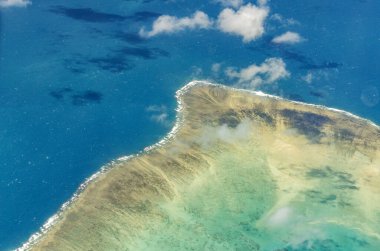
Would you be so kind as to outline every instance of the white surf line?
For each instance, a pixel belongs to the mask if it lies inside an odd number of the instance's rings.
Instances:
[[[189,89],[193,85],[199,83],[190,82],[182,88],[176,92],[175,96],[177,100],[176,116],[176,120],[175,124],[169,133],[162,139],[158,142],[150,146],[146,147],[141,151],[136,154],[129,155],[121,157],[101,167],[100,170],[85,180],[79,187],[72,197],[66,202],[61,206],[57,213],[50,217],[36,233],[32,234],[26,242],[20,247],[15,249],[15,251],[25,251],[29,250],[56,224],[60,221],[65,211],[69,209],[70,207],[77,199],[89,184],[96,181],[97,178],[102,174],[104,174],[117,165],[124,164],[131,159],[139,156],[142,154],[148,153],[157,148],[163,146],[167,142],[172,139],[173,139],[183,123],[183,119],[184,119],[182,115],[183,107],[182,97],[185,92],[182,90]]]
[[[250,93],[259,96],[267,97],[279,100],[282,100],[290,102],[337,112],[368,123],[377,128],[380,129],[380,127],[373,122],[369,120],[343,110],[331,108],[325,106],[306,103],[298,101],[289,100],[278,96],[264,93],[260,91],[256,91],[231,87],[217,83],[213,83],[203,80],[196,80],[190,82],[178,90],[176,92],[175,96],[177,100],[176,117],[175,124],[169,133],[158,142],[150,146],[146,147],[138,153],[121,157],[101,167],[100,170],[85,180],[70,199],[61,206],[57,213],[50,217],[36,233],[32,234],[30,238],[20,247],[14,250],[17,251],[26,251],[30,249],[56,224],[57,224],[62,217],[64,212],[73,204],[89,184],[96,181],[99,176],[108,172],[108,171],[116,166],[123,164],[131,159],[150,152],[155,149],[164,145],[175,137],[180,128],[184,123],[185,119],[183,116],[183,111],[184,107],[182,97],[193,87],[198,85],[209,86],[213,86],[228,90],[232,90],[240,92]]]
[[[242,89],[234,87],[232,87],[217,83],[213,83],[206,81],[200,80],[196,80],[198,81],[193,81],[179,90],[180,92],[183,88],[186,91],[193,86],[197,85],[214,86],[219,87],[223,89],[229,90],[233,90],[239,92],[244,92],[253,94],[259,96],[267,97],[272,98],[278,100],[283,100],[292,103],[300,104],[303,105],[318,108],[325,110],[333,111],[338,113],[343,114],[348,116],[365,122],[370,124],[380,130],[380,126],[370,120],[354,114],[350,112],[343,110],[335,108],[328,107],[323,105],[312,104],[299,101],[290,100],[285,98],[265,93],[261,91],[257,91],[246,89]]]

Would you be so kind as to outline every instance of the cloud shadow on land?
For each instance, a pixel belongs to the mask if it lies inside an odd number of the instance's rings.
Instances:
[[[95,11],[94,9],[90,8],[70,8],[62,6],[55,6],[51,8],[48,11],[58,14],[74,19],[83,21],[92,22],[102,23],[111,22],[117,22],[124,21],[127,17],[115,14]]]
[[[321,138],[324,136],[323,127],[327,124],[332,124],[335,122],[329,118],[329,117],[315,113],[309,112],[303,112],[295,110],[288,109],[284,109],[280,111],[282,116],[288,119],[290,126],[296,129],[299,133],[304,135],[308,138],[310,142],[315,143],[319,143]]]

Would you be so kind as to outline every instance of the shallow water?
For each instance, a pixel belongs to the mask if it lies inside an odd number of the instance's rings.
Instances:
[[[195,0],[159,1],[128,1],[114,0],[98,2],[90,1],[57,1],[35,0],[26,8],[0,9],[0,143],[0,202],[0,251],[18,247],[70,198],[80,184],[103,165],[116,158],[134,153],[155,142],[168,132],[174,120],[175,101],[173,97],[176,90],[192,79],[207,79],[232,85],[236,84],[223,73],[230,66],[242,68],[254,63],[259,65],[268,57],[279,57],[283,59],[291,75],[275,84],[260,87],[266,92],[294,99],[348,110],[379,123],[379,84],[378,59],[380,55],[379,31],[372,27],[379,27],[379,2],[374,0],[355,0],[332,2],[327,0],[308,2],[297,0],[289,4],[283,1],[272,0],[268,4],[270,15],[266,21],[264,36],[250,43],[243,43],[241,38],[211,30],[197,30],[160,36],[145,40],[140,38],[137,33],[142,26],[149,27],[159,14],[187,16],[200,8],[215,19],[223,7],[212,1]],[[299,44],[279,46],[270,43],[271,38],[289,30],[299,33],[307,40]],[[287,25],[273,18],[276,13],[287,19],[296,20],[295,24]],[[211,69],[214,63],[221,63],[220,72],[214,73]],[[167,113],[167,119],[162,123],[156,119],[162,112]],[[150,106],[166,107],[158,112],[148,111]],[[305,81],[306,76],[312,76],[310,84]]]
[[[114,250],[324,250],[376,250],[380,243],[379,224],[380,201],[377,195],[379,191],[379,128],[369,122],[345,113],[324,108],[281,100],[277,98],[201,83],[185,88],[179,96],[182,106],[178,130],[165,142],[138,156],[117,163],[107,172],[98,176],[59,216],[54,225],[35,242],[31,242],[33,250],[109,249]],[[357,127],[362,128],[361,132],[355,131]]]

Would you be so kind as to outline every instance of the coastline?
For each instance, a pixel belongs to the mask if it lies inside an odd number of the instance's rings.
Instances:
[[[184,109],[183,97],[192,87],[199,86],[213,86],[225,89],[239,92],[248,93],[258,96],[267,97],[273,99],[285,101],[296,104],[325,110],[342,114],[361,121],[378,129],[380,128],[380,127],[371,121],[346,111],[319,105],[304,103],[305,102],[294,101],[261,92],[241,89],[226,86],[205,81],[191,81],[176,92],[176,97],[177,103],[175,124],[169,133],[156,143],[150,146],[148,146],[136,154],[121,157],[101,167],[99,171],[92,175],[83,182],[71,198],[61,206],[57,213],[50,217],[43,225],[38,232],[35,233],[20,247],[14,250],[19,251],[24,251],[30,249],[43,238],[45,234],[49,232],[51,228],[61,220],[62,216],[81,195],[89,185],[97,181],[101,176],[106,175],[110,170],[135,158],[145,154],[148,154],[152,151],[160,148],[175,138],[182,125],[183,125],[186,119],[183,113]]]
[[[181,98],[186,92],[189,88],[195,85],[200,84],[200,81],[192,81],[180,89],[176,91],[175,97],[177,101],[176,114],[175,123],[171,130],[159,141],[151,145],[146,147],[142,150],[135,154],[120,157],[100,167],[100,170],[95,173],[85,180],[78,188],[73,195],[67,202],[63,203],[59,210],[53,215],[47,219],[45,223],[41,226],[39,230],[31,235],[28,240],[19,247],[13,250],[16,251],[26,251],[33,247],[33,245],[37,243],[55,224],[59,222],[62,215],[65,211],[69,209],[71,205],[75,202],[88,185],[96,181],[102,175],[106,175],[109,170],[118,165],[126,162],[134,158],[144,154],[148,153],[156,148],[160,147],[168,141],[172,139],[175,135],[179,129],[183,121],[182,113],[183,107]]]

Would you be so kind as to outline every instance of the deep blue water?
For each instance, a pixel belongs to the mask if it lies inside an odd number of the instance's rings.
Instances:
[[[265,32],[262,37],[249,43],[243,43],[241,38],[212,30],[195,30],[143,39],[137,33],[142,26],[149,27],[160,14],[188,16],[197,10],[202,10],[214,19],[223,8],[212,1],[196,0],[161,1],[157,0],[61,1],[34,0],[32,5],[25,8],[1,8],[0,82],[0,251],[17,247],[42,225],[62,204],[69,199],[81,182],[112,159],[134,153],[155,142],[168,132],[175,116],[175,91],[192,79],[207,79],[233,86],[234,82],[223,74],[212,73],[211,66],[215,63],[221,63],[222,70],[231,65],[243,68],[251,64],[260,64],[268,57],[282,57],[291,76],[274,84],[261,87],[264,91],[292,99],[344,109],[374,121],[380,123],[379,97],[380,83],[380,2],[375,0],[355,0],[339,1],[323,0],[313,1],[295,0],[291,1],[273,0],[268,3],[270,14],[265,23]],[[298,32],[306,41],[292,45],[274,45],[270,40],[286,31]],[[281,23],[270,17],[277,13],[285,19],[295,19],[295,24]],[[156,121],[154,116],[166,111],[169,115],[165,121]],[[309,74],[312,83],[306,83],[304,79]]]

